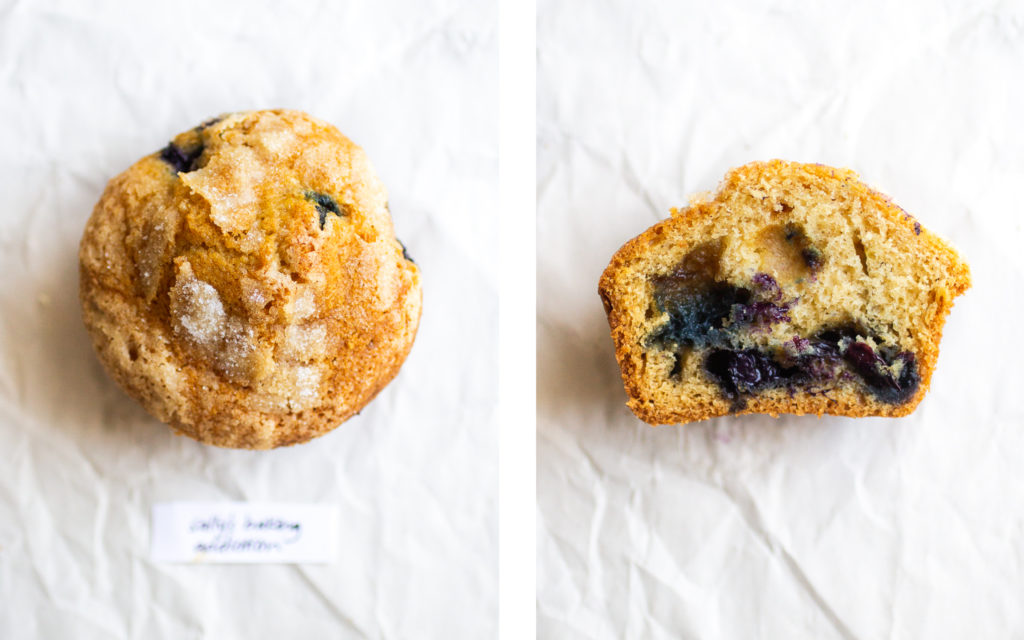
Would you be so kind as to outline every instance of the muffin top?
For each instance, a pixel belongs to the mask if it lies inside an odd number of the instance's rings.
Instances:
[[[299,112],[276,110],[235,113],[216,118],[181,134],[160,151],[142,159],[109,183],[86,226],[80,249],[83,316],[101,360],[114,379],[154,415],[181,432],[203,442],[227,447],[266,448],[302,442],[329,431],[361,408],[394,377],[412,345],[421,309],[420,273],[394,235],[385,192],[363,151],[330,125]]]

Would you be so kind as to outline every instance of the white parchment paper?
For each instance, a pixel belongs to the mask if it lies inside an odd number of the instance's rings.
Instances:
[[[1024,634],[1024,302],[1024,234],[1019,193],[1024,181],[1024,5],[1017,2],[659,2],[542,0],[538,6],[538,497],[538,629],[540,638],[1012,638]],[[796,417],[723,418],[686,426],[646,427],[628,411],[596,282],[616,249],[699,191],[712,190],[729,167],[774,158],[848,166],[959,248],[972,267],[975,287],[955,303],[929,394],[913,416],[899,420]]]
[[[491,255],[495,242],[497,49],[495,4],[468,0],[279,3],[230,1],[157,3],[0,0],[0,450],[0,638],[485,638],[496,630],[496,273]],[[80,322],[76,250],[82,229],[107,180],[182,131],[221,111],[276,107],[298,108],[333,123],[367,151],[388,189],[396,231],[424,272],[424,313],[415,348],[396,380],[366,410],[331,434],[305,445],[272,452],[221,451],[172,434],[120,391],[101,371]],[[197,566],[153,564],[148,558],[151,504],[179,500],[244,500],[335,504],[340,513],[339,561],[331,565]]]

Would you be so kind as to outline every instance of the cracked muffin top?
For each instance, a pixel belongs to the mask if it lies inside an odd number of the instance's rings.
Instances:
[[[163,150],[143,158],[109,183],[87,224],[80,247],[80,293],[84,319],[98,356],[110,375],[154,416],[201,442],[226,447],[264,449],[303,442],[324,434],[360,410],[395,376],[413,344],[421,309],[420,272],[394,234],[385,191],[363,151],[330,125],[297,111],[274,110],[226,114],[176,136]]]

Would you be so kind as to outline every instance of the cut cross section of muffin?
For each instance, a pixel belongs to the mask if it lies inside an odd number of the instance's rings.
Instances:
[[[695,201],[624,245],[613,257],[599,284],[631,410],[650,424],[684,423],[727,414],[757,413],[828,414],[854,416],[902,416],[911,413],[924,396],[936,364],[943,324],[955,298],[971,286],[968,267],[949,246],[883,195],[865,186],[850,170],[778,161],[748,164],[728,173],[717,195]]]

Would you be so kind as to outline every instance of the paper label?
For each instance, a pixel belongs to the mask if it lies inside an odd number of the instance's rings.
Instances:
[[[335,560],[337,534],[337,510],[335,506],[287,503],[206,502],[175,502],[154,504],[152,515],[151,559],[156,562],[211,563],[329,563]]]

